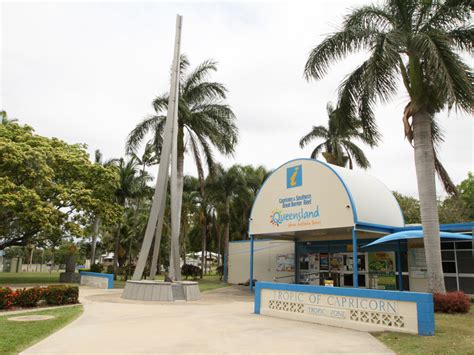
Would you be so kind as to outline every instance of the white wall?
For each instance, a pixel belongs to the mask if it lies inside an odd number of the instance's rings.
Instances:
[[[255,240],[254,245],[254,263],[253,278],[259,281],[273,281],[273,277],[292,276],[280,279],[280,282],[293,282],[294,271],[289,272],[281,271],[276,271],[277,261],[277,256],[283,254],[294,254],[294,241],[261,240]],[[234,284],[243,283],[249,280],[250,268],[250,241],[240,242],[231,242],[229,246],[228,282]]]

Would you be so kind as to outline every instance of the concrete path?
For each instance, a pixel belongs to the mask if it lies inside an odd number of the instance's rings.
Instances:
[[[392,352],[368,333],[314,324],[262,316],[253,314],[253,299],[246,288],[228,287],[204,293],[201,301],[189,303],[182,302],[168,303],[144,303],[120,299],[121,290],[100,290],[81,287],[81,301],[84,305],[84,314],[71,324],[25,351],[24,354],[36,354],[40,353],[55,354],[81,353],[85,354],[98,353],[128,354],[136,353],[197,354],[304,354],[327,353],[390,353]]]

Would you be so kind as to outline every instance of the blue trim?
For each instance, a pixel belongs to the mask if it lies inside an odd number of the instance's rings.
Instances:
[[[246,240],[241,240],[229,241],[229,243],[248,243],[252,240],[248,239]],[[269,238],[266,238],[262,239],[257,239],[253,240],[256,242],[266,241],[270,241],[274,240]]]
[[[359,222],[356,226],[359,230],[363,229],[364,230],[374,231],[381,232],[392,233],[398,229],[403,227],[397,227],[385,225],[370,223],[363,222]]]
[[[253,235],[250,235],[250,267],[249,288],[250,292],[252,292],[253,288],[253,273],[254,255],[254,239]]]
[[[443,224],[440,224],[440,230],[443,231],[460,231],[471,232],[472,228],[474,228],[474,222],[467,222],[463,223]],[[415,226],[408,226],[395,228],[394,231],[399,232],[397,231],[418,230],[422,230],[422,225],[417,225]]]
[[[254,312],[254,314],[260,314],[261,306],[261,293],[262,289],[279,290],[284,291],[303,292],[342,296],[370,298],[410,302],[415,302],[417,306],[418,334],[426,336],[434,335],[435,331],[435,324],[433,298],[432,294],[427,293],[423,293],[399,291],[390,291],[365,289],[330,287],[307,285],[261,282],[256,282]]]
[[[286,165],[296,161],[300,161],[302,160],[314,162],[321,164],[330,169],[338,178],[342,184],[347,194],[352,208],[353,214],[354,223],[357,223],[357,212],[353,198],[351,193],[341,176],[328,164],[315,159],[305,158],[299,158],[290,160],[281,165],[274,170],[269,174],[265,180],[257,193],[253,204],[250,213],[250,217],[249,230],[251,229],[252,219],[254,209],[255,205],[258,200],[260,192],[264,189],[266,183],[271,179],[272,175],[278,171],[278,170]]]
[[[114,286],[114,275],[112,274],[105,274],[101,273],[89,272],[80,271],[80,275],[91,276],[93,277],[106,278],[108,279],[108,289],[112,289]]]
[[[355,227],[352,231],[352,236],[353,256],[353,286],[354,288],[358,288],[358,256],[357,239],[357,235]]]

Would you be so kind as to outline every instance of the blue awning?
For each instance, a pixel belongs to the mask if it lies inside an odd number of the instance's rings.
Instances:
[[[383,243],[401,240],[423,238],[423,232],[420,230],[410,230],[408,231],[404,231],[398,232],[384,236],[367,245],[362,247],[367,247]],[[473,238],[472,236],[463,234],[444,232],[440,232],[440,238],[450,239],[467,240],[472,240]]]

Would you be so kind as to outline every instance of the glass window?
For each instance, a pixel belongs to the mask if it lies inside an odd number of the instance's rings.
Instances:
[[[450,292],[457,291],[457,284],[456,277],[446,277],[444,278],[445,282],[446,291]]]
[[[454,249],[454,243],[452,242],[441,242],[441,249],[446,249],[450,250]]]
[[[464,241],[462,242],[456,242],[456,249],[472,249],[474,248],[473,243],[474,242]]]
[[[443,272],[446,273],[456,273],[456,267],[455,262],[442,262]]]
[[[458,271],[460,273],[474,273],[474,263],[473,252],[471,251],[456,251],[457,255]]]
[[[468,294],[474,294],[474,278],[472,277],[461,277],[459,278],[460,290]]]
[[[453,261],[455,260],[455,256],[454,251],[443,251],[441,252],[442,256],[442,260],[445,261]]]

